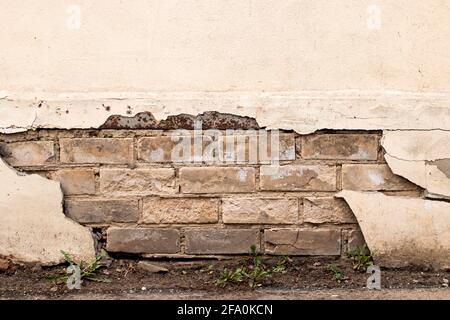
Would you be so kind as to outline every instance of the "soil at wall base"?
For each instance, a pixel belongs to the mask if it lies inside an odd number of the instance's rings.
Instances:
[[[245,283],[229,285],[225,287],[217,286],[215,282],[224,268],[235,268],[243,261],[235,259],[222,261],[212,260],[179,261],[159,260],[151,260],[154,264],[165,267],[170,271],[166,273],[152,273],[141,269],[135,260],[122,259],[113,261],[109,267],[102,270],[99,274],[109,279],[110,283],[100,283],[84,281],[81,290],[69,291],[64,284],[57,285],[47,278],[51,276],[64,271],[65,266],[50,267],[12,266],[6,270],[0,272],[0,298],[6,299],[10,298],[27,299],[36,296],[47,298],[62,298],[79,294],[85,298],[101,294],[128,294],[141,292],[143,286],[147,290],[163,289],[202,291],[227,294],[233,292],[246,292],[254,290]],[[314,258],[297,257],[291,259],[285,272],[280,274],[276,274],[263,282],[263,288],[284,290],[289,289],[311,290],[338,289],[361,289],[365,287],[368,275],[363,272],[353,271],[350,260],[320,257]],[[382,269],[382,288],[390,289],[444,288],[446,279],[450,279],[450,271],[427,271],[416,269],[408,268],[406,269]],[[327,267],[331,264],[336,264],[342,271],[345,279],[340,283],[336,283]],[[277,262],[272,258],[264,263],[271,264]]]

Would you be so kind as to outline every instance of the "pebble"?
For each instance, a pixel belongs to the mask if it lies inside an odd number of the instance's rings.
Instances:
[[[165,273],[169,272],[169,270],[163,266],[155,263],[153,263],[146,261],[141,261],[138,263],[138,267],[141,269],[150,273]]]
[[[146,291],[148,289],[146,287],[142,287],[141,289],[142,291]]]

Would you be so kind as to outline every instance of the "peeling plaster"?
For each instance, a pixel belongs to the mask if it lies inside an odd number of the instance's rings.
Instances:
[[[188,113],[192,115],[213,111],[254,118],[260,126],[269,129],[279,129],[294,130],[299,133],[306,134],[322,129],[375,130],[430,130],[435,129],[450,130],[450,93],[375,92],[353,91],[296,92],[223,92],[135,93],[92,93],[52,94],[46,93],[14,94],[10,93],[6,98],[0,100],[0,132],[9,133],[41,128],[99,128],[110,116],[117,115],[130,117],[142,112],[150,112],[158,122],[172,116]]]
[[[342,191],[336,197],[344,198],[354,212],[369,248],[375,255],[375,263],[391,267],[400,267],[410,265],[416,265],[441,269],[450,269],[450,203],[420,199],[387,196],[379,193],[348,191]]]
[[[382,145],[386,152],[385,158],[387,163],[395,174],[400,175],[427,190],[430,197],[450,197],[450,182],[449,173],[450,151],[450,132],[438,130],[431,130],[429,131],[385,131],[383,134]]]
[[[25,175],[17,172],[0,159],[0,179],[1,183],[0,194],[0,256],[4,256],[16,261],[32,263],[39,263],[43,265],[50,265],[59,263],[63,261],[61,250],[71,253],[77,259],[91,260],[95,255],[93,238],[88,228],[82,226],[68,218],[64,215],[62,206],[63,196],[59,182],[48,180],[38,175]]]

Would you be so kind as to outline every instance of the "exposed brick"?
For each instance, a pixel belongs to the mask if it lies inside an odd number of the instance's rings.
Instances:
[[[378,136],[369,134],[315,134],[304,137],[301,154],[304,159],[326,159],[349,160],[377,160],[379,147],[378,144]]]
[[[187,163],[194,162],[211,161],[212,157],[208,157],[206,153],[202,152],[211,142],[212,138],[208,136],[199,136],[194,138],[193,136],[159,136],[155,137],[144,137],[138,140],[138,159],[148,162],[164,162]],[[194,140],[199,145],[194,149]]]
[[[402,190],[414,190],[418,187],[407,180],[399,176],[393,174],[390,168],[386,165],[373,165],[369,164],[353,165],[343,165],[342,170],[342,177],[343,189],[362,191],[381,191],[385,190],[389,191]]]
[[[196,228],[194,229],[188,229],[185,231],[186,249],[186,253],[191,254],[240,254],[249,253],[251,245],[254,245],[259,249],[260,240],[259,231],[258,229],[204,229]]]
[[[143,223],[150,223],[213,223],[218,221],[219,205],[219,199],[186,198],[144,198],[143,217]]]
[[[260,171],[260,187],[263,190],[298,191],[313,191],[332,191],[336,190],[336,170],[334,166],[311,165],[288,165],[284,166],[261,166]]]
[[[180,235],[179,230],[175,229],[151,228],[146,229],[130,228],[109,228],[107,232],[107,250],[111,252],[139,253],[162,254],[167,254],[178,253],[180,249]]]
[[[106,138],[77,138],[73,139],[60,139],[61,162],[66,163],[91,164],[125,164],[133,162],[133,139],[129,138],[120,139]]]
[[[19,142],[11,143],[7,144],[3,143],[0,144],[0,156],[2,156],[6,162],[13,166],[38,166],[53,163],[55,155],[54,148],[54,143],[50,141],[32,141],[28,142]]]
[[[268,254],[283,255],[340,255],[341,251],[341,231],[332,229],[270,229],[265,231],[265,251]]]
[[[168,136],[146,137],[139,139],[138,148],[138,159],[150,162],[179,162],[183,163],[196,162],[235,163],[266,163],[277,160],[295,160],[295,141],[294,134],[284,134],[274,135],[270,132],[262,131],[266,134],[262,134],[257,131],[241,131],[240,134],[223,136],[219,135],[215,138],[218,140],[213,142],[213,135],[196,136],[195,140],[198,146],[194,147],[194,136],[188,135],[179,137],[175,136]],[[272,149],[272,137],[278,138],[278,156],[275,155]]]
[[[172,194],[176,192],[175,185],[175,173],[173,168],[155,168],[153,169],[136,169],[132,170],[128,169],[100,169],[100,188],[101,192],[107,195],[110,194],[121,194],[125,195],[130,194],[146,195],[163,193]]]
[[[137,222],[139,218],[138,204],[138,200],[65,200],[65,211],[67,216],[81,223],[100,223],[98,224],[116,222]]]
[[[184,193],[193,193],[197,194],[204,193],[228,193],[251,192],[255,190],[255,169],[247,167],[194,167],[188,168],[180,168],[180,181],[181,191]]]
[[[94,174],[96,173],[92,170],[80,170],[76,169],[74,170],[60,170],[51,174],[51,179],[55,180],[60,181],[62,189],[65,195],[90,195],[95,194],[95,179]]]
[[[316,224],[327,223],[333,223],[337,224],[344,223],[356,223],[356,220],[352,211],[344,200],[331,197],[315,198],[303,198],[303,209],[301,212],[300,219],[301,223],[312,223]]]
[[[248,133],[232,135],[222,136],[219,139],[221,150],[221,161],[235,163],[270,163],[271,161],[284,160],[295,160],[295,139],[294,134],[275,134],[269,131],[265,131],[262,135],[261,130],[252,133]],[[272,147],[276,148],[276,142],[272,145],[272,139],[278,139],[278,154],[275,153],[276,149],[272,150]]]
[[[227,198],[222,200],[222,208],[223,222],[229,224],[295,224],[298,220],[298,199],[274,198]]]

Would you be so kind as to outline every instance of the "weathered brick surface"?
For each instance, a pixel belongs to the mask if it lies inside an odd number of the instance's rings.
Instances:
[[[222,200],[222,208],[223,222],[227,224],[294,224],[298,222],[298,199],[278,198],[227,198]]]
[[[154,197],[144,199],[143,213],[143,223],[169,223],[173,224],[182,223],[214,223],[218,221],[219,205],[219,199],[185,198],[152,198]]]
[[[192,193],[196,194],[207,193],[234,193],[251,192],[255,190],[255,169],[248,167],[190,167],[188,168],[181,168],[179,174],[181,190],[184,193]]]
[[[258,229],[208,229],[195,228],[185,230],[186,249],[186,253],[191,254],[241,254],[248,253],[252,244],[259,248],[260,240],[260,234]]]
[[[301,152],[303,158],[308,159],[325,159],[348,160],[377,160],[378,154],[378,136],[370,134],[318,134],[304,137]]]
[[[60,152],[61,162],[66,163],[93,164],[125,164],[133,162],[133,139],[127,138],[122,139],[102,138],[85,138],[67,139],[60,139]]]
[[[262,190],[297,191],[307,190],[324,191],[332,191],[336,190],[336,170],[334,166],[311,165],[287,165],[285,166],[261,166],[260,171],[260,187]]]
[[[91,195],[96,193],[95,184],[95,172],[92,170],[76,170],[61,170],[54,172],[50,175],[51,179],[55,180],[60,181],[63,192],[67,195]]]
[[[138,200],[65,200],[65,211],[67,216],[81,223],[103,224],[114,222],[137,222],[139,218],[138,204]]]
[[[316,224],[327,223],[332,223],[336,224],[345,223],[356,223],[356,219],[352,211],[344,200],[331,197],[315,198],[313,197],[303,198],[303,209],[300,216],[300,222],[305,223],[312,223]]]
[[[138,159],[148,162],[164,162],[185,163],[209,161],[212,161],[213,157],[207,152],[203,152],[207,146],[211,143],[212,138],[208,136],[198,136],[194,138],[193,136],[159,136],[155,137],[146,137],[139,139],[138,146]],[[194,147],[194,140],[197,145],[198,146]]]
[[[266,163],[277,160],[295,160],[295,141],[294,134],[281,134],[277,135],[267,134],[259,134],[257,130],[249,134],[244,130],[242,134],[228,135],[220,135],[216,136],[217,142],[213,142],[213,136],[203,135],[195,138],[191,135],[181,136],[182,137],[172,136],[143,137],[139,139],[138,146],[138,159],[148,162],[179,162],[183,163],[196,162],[237,163]],[[272,138],[278,140],[278,154],[274,154],[276,150],[272,150]],[[197,145],[194,147],[194,140]]]
[[[127,195],[132,194],[143,195],[164,193],[171,194],[176,192],[175,185],[175,171],[171,168],[157,168],[153,169],[100,169],[100,190],[104,195],[112,194]]]
[[[220,161],[234,163],[269,163],[272,161],[295,160],[295,139],[294,134],[279,134],[277,135],[269,133],[267,134],[250,133],[238,135],[227,135],[219,138],[221,156]],[[272,142],[272,139],[278,139],[278,145]]]
[[[107,232],[107,250],[113,252],[138,253],[163,254],[170,254],[179,252],[180,248],[180,235],[179,230],[175,229],[151,228],[146,229],[142,228],[109,228]]]
[[[265,251],[268,254],[283,255],[340,255],[341,251],[341,230],[325,229],[270,229],[265,231]]]
[[[18,142],[7,144],[0,143],[0,156],[3,157],[6,162],[12,166],[38,166],[53,163],[55,156],[54,147],[54,143],[50,141],[32,141],[28,142]]]
[[[386,165],[358,164],[353,165],[347,164],[342,166],[342,179],[343,189],[352,190],[368,191],[397,190],[417,190],[416,186],[407,180],[399,176],[393,174],[390,168]]]

